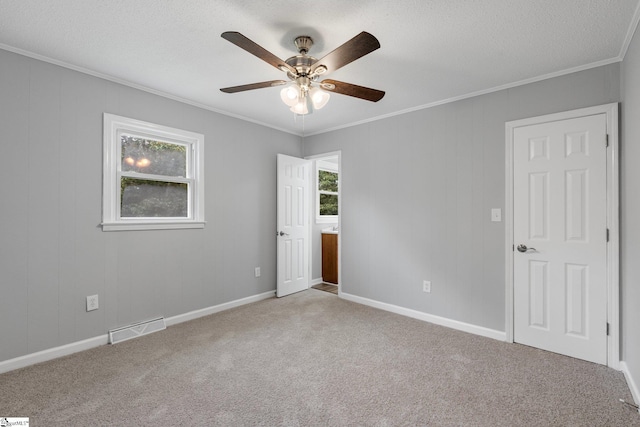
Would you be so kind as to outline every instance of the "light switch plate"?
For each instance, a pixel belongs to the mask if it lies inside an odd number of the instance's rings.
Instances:
[[[93,295],[91,296],[87,296],[86,299],[86,310],[87,312],[95,310],[97,310],[99,307],[98,295]]]
[[[501,209],[499,208],[494,208],[492,209],[491,210],[491,221],[494,222],[501,222]]]

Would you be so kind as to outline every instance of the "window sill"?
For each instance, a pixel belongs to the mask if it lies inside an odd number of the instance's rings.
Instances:
[[[152,222],[146,221],[142,222],[126,221],[120,222],[108,222],[102,223],[102,231],[129,231],[152,230],[186,229],[203,229],[206,223],[203,221],[193,221],[185,222],[175,221],[177,222],[165,221]]]
[[[327,216],[323,217],[316,217],[316,222],[317,224],[324,223],[324,224],[329,223],[338,223],[339,221],[339,216]]]

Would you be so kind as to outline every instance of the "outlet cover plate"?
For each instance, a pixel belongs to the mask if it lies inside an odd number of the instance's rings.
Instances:
[[[431,291],[431,282],[426,280],[424,280],[423,283],[423,292],[430,293]]]
[[[255,277],[257,278],[261,276],[261,269],[260,267],[256,267],[255,270]]]

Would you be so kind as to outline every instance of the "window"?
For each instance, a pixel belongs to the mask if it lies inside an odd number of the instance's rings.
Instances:
[[[338,222],[338,203],[339,199],[338,195],[339,191],[338,167],[337,163],[333,163],[321,160],[316,161],[317,179],[316,216],[317,222]]]
[[[204,228],[203,135],[104,113],[103,231],[185,228]]]

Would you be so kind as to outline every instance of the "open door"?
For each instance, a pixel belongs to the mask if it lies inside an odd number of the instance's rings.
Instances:
[[[277,284],[276,296],[280,297],[304,290],[309,288],[309,239],[310,229],[309,200],[311,174],[310,169],[311,162],[306,160],[285,155],[278,153],[277,160]]]

